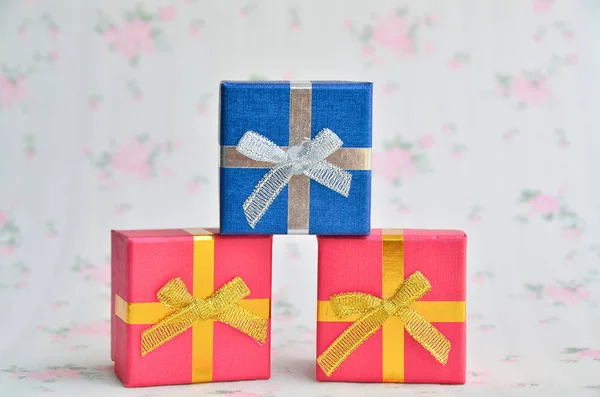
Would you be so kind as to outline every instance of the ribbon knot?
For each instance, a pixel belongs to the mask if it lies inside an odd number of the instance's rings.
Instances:
[[[250,290],[240,277],[235,277],[233,280],[224,285],[210,296],[205,299],[194,297],[188,291],[184,283],[179,277],[168,281],[159,291],[156,296],[162,304],[175,312],[151,327],[143,331],[141,338],[141,349],[142,357],[185,331],[198,321],[216,320],[227,324],[237,329],[251,337],[261,344],[265,342],[267,333],[268,321],[237,303],[250,294]]]
[[[435,359],[444,366],[447,362],[451,345],[447,338],[442,334],[428,321],[409,306],[424,296],[431,288],[429,281],[418,271],[408,277],[398,288],[393,296],[388,299],[382,299],[368,294],[355,292],[338,294],[330,297],[331,306],[336,317],[341,318],[356,315],[360,315],[359,319],[343,332],[317,359],[319,365],[327,376],[331,375],[356,349],[372,335],[389,319],[393,316],[398,317],[403,323],[405,329],[414,339],[433,355]]]
[[[304,175],[330,189],[348,198],[351,185],[352,175],[347,171],[329,162],[325,159],[344,145],[341,139],[333,132],[325,127],[314,139],[305,141],[298,145],[292,146],[285,151],[267,138],[253,131],[247,131],[240,140],[236,148],[238,152],[247,157],[257,161],[269,162],[274,164],[268,173],[261,179],[243,205],[244,212],[249,225],[254,228],[268,209],[272,203],[294,175]]]

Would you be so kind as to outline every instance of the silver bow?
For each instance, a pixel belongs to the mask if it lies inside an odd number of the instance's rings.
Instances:
[[[340,138],[329,129],[325,128],[313,139],[296,146],[291,146],[285,151],[267,138],[253,131],[247,131],[240,140],[236,148],[241,154],[253,160],[274,163],[274,165],[255,187],[253,191],[243,204],[243,209],[249,225],[254,228],[278,195],[289,182],[293,175],[305,175],[326,187],[348,198],[351,183],[352,175],[343,169],[328,162],[326,158],[339,149],[343,144]]]

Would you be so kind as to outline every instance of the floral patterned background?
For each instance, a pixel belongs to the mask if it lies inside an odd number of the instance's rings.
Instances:
[[[597,171],[600,167],[600,123],[597,116],[600,87],[598,50],[600,3],[594,0],[420,1],[227,1],[80,1],[6,0],[0,6],[0,302],[3,309],[0,343],[0,395],[21,396],[47,392],[65,396],[94,395],[161,396],[216,395],[239,397],[398,395],[414,393],[449,395],[600,395],[600,380],[600,213]],[[109,354],[109,229],[217,226],[217,146],[218,82],[223,79],[342,79],[375,81],[373,226],[461,228],[469,234],[468,382],[466,386],[318,384],[314,380],[316,242],[313,237],[277,236],[274,249],[273,378],[269,381],[126,390],[113,374]]]

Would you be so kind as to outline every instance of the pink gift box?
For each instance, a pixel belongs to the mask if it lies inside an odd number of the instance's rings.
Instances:
[[[422,316],[450,342],[450,348],[445,365],[440,362],[407,332],[401,319],[392,315],[381,327],[361,344],[328,376],[321,365],[317,365],[317,379],[321,381],[427,383],[452,384],[464,384],[466,373],[465,365],[466,355],[465,324],[466,312],[466,235],[462,231],[393,229],[387,230],[375,229],[369,237],[345,236],[341,237],[319,236],[318,267],[317,357],[321,356],[360,316],[352,318],[341,318],[332,308],[331,297],[337,294],[358,292],[389,300],[406,279],[417,272],[428,280],[431,289],[409,307]]]
[[[112,287],[111,356],[115,364],[115,372],[127,387],[242,380],[265,379],[270,378],[270,323],[267,328],[266,341],[262,345],[246,334],[228,325],[215,320],[197,321],[188,329],[144,356],[141,353],[141,334],[173,312],[157,301],[157,292],[170,280],[179,278],[185,283],[188,292],[197,298],[205,299],[236,277],[241,278],[251,293],[238,303],[266,319],[270,318],[272,245],[272,236],[224,236],[201,229],[112,231]]]

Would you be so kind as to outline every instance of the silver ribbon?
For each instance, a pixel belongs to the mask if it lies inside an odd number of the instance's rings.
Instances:
[[[274,165],[255,187],[253,191],[243,204],[243,209],[249,225],[254,228],[268,209],[272,203],[294,175],[304,175],[326,187],[348,198],[351,185],[352,175],[345,170],[329,162],[325,159],[342,147],[343,143],[339,137],[329,129],[325,128],[312,140],[308,139],[300,144],[290,147],[285,151],[267,138],[253,131],[247,131],[240,140],[236,148],[239,153],[254,160],[273,163]]]

